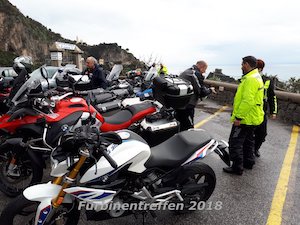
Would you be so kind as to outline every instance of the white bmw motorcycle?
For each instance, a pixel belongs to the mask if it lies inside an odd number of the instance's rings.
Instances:
[[[158,204],[181,203],[184,207],[177,210],[184,212],[191,206],[191,202],[207,201],[215,189],[216,178],[214,171],[206,164],[199,161],[214,150],[225,163],[229,163],[226,143],[221,143],[213,139],[206,131],[194,129],[178,133],[166,141],[150,149],[146,142],[139,136],[132,131],[124,130],[113,133],[101,133],[86,126],[82,126],[74,134],[66,133],[62,139],[61,145],[51,155],[52,170],[50,175],[56,178],[51,182],[32,186],[24,190],[23,194],[19,196],[7,205],[0,216],[0,225],[25,224],[43,225],[56,224],[77,224],[83,217],[87,220],[102,220],[108,218],[114,218],[130,214],[151,211],[146,207],[132,209],[120,207],[103,207],[109,204],[126,205],[135,204],[141,206]],[[89,204],[95,206],[94,210],[80,210],[80,206]]]

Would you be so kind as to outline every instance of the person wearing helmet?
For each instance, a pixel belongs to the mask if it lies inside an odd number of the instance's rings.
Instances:
[[[263,123],[256,128],[254,133],[255,135],[255,149],[254,153],[256,157],[260,157],[260,152],[259,150],[267,135],[267,116],[268,110],[271,115],[271,119],[276,119],[277,111],[277,99],[274,90],[274,85],[273,80],[270,79],[265,76],[262,72],[264,68],[265,64],[263,60],[259,59],[257,61],[257,68],[262,77],[264,84],[264,113],[265,111],[264,119]]]
[[[28,56],[20,56],[16,58],[15,58],[13,62],[13,67],[14,71],[18,74],[17,78],[15,78],[13,85],[13,87],[8,98],[8,105],[10,105],[10,103],[13,98],[17,92],[20,88],[25,82],[29,77],[29,75],[32,71],[33,65],[32,58]]]
[[[28,74],[32,72],[33,62],[32,63],[32,58],[28,56],[20,56],[16,58],[15,57],[13,64],[13,68],[18,75],[20,74],[23,69],[25,69],[28,73]]]

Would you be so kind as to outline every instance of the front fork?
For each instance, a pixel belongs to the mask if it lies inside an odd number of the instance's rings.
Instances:
[[[17,161],[14,155],[10,160],[8,166],[7,171],[7,175],[11,176],[18,177],[20,176],[20,172],[16,170],[17,166],[16,163],[17,165]]]
[[[66,192],[63,190],[69,187],[75,181],[80,169],[86,160],[90,155],[89,150],[86,148],[80,150],[80,155],[81,155],[79,160],[76,164],[75,166],[69,174],[65,179],[58,194],[51,202],[52,209],[48,215],[44,223],[42,224],[50,222],[51,219],[59,207],[62,203],[64,199]],[[60,185],[62,182],[63,181],[63,177],[57,177],[59,178],[55,178],[52,182],[54,184]]]

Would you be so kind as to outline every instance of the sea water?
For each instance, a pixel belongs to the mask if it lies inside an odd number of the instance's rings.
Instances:
[[[270,75],[274,76],[277,75],[277,78],[281,81],[288,81],[291,77],[295,77],[296,79],[300,79],[300,64],[269,64],[271,65],[266,65],[263,71],[264,74]],[[215,69],[222,69],[222,73],[226,75],[230,76],[236,79],[240,78],[242,75],[241,65],[208,65],[206,72],[208,74],[215,71]]]

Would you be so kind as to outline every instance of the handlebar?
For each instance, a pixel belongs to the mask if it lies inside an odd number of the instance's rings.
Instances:
[[[29,97],[38,98],[42,98],[46,97],[45,94],[46,93],[30,93],[26,95]]]
[[[116,168],[114,169],[118,168],[118,165],[117,164],[105,150],[102,150],[102,153],[103,155],[113,168]]]
[[[115,143],[119,144],[120,143],[118,139],[119,137],[116,133],[100,134],[100,133],[96,128],[92,128],[88,126],[83,126],[79,128],[78,128],[74,135],[75,139],[79,140],[84,141],[92,145],[92,148],[89,150],[92,151],[94,147],[98,147],[97,148],[102,154],[114,169],[118,168],[118,166],[114,159],[108,154],[103,146],[108,147],[106,146],[112,144],[110,143]],[[115,139],[116,141],[113,140],[113,135],[115,135]],[[106,139],[105,135],[106,136],[108,137]]]
[[[44,92],[40,93],[28,93],[27,96],[29,97],[36,98],[40,98],[49,97],[54,95],[58,95],[59,93],[60,92],[52,89],[50,90],[48,90]]]

